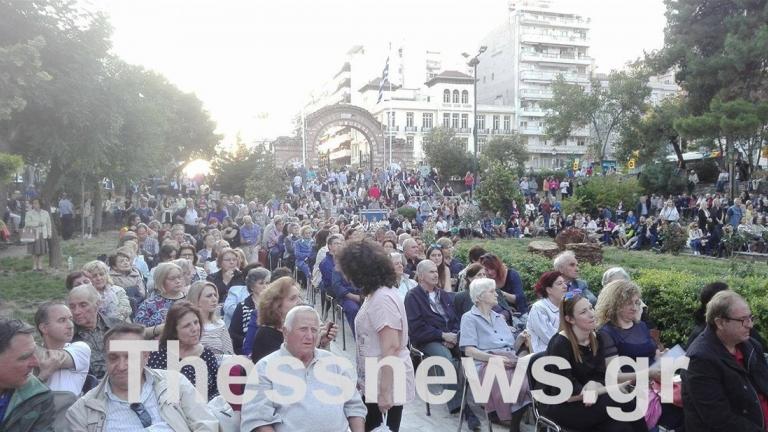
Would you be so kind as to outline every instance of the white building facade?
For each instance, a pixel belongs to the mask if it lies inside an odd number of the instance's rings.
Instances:
[[[563,168],[573,159],[582,159],[588,151],[589,128],[574,130],[572,136],[560,143],[545,139],[544,120],[546,112],[542,107],[543,102],[552,98],[551,85],[558,76],[562,76],[569,82],[587,86],[593,67],[593,59],[588,56],[590,20],[577,14],[561,10],[548,0],[510,2],[508,20],[489,34],[481,43],[487,47],[487,51],[479,57],[478,74],[478,104],[509,106],[518,113],[511,128],[521,134],[531,155],[529,165],[534,169],[552,169]]]

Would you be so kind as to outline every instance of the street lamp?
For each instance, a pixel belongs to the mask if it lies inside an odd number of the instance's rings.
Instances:
[[[478,182],[478,151],[477,116],[477,66],[479,63],[478,57],[487,50],[487,46],[484,45],[479,47],[478,53],[472,57],[467,52],[461,54],[469,60],[467,64],[473,68],[473,113],[474,125],[473,129],[474,153],[474,168],[475,182]]]

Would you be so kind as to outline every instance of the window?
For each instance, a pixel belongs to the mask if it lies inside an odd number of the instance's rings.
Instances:
[[[423,113],[422,118],[422,127],[425,128],[432,128],[433,126],[433,114],[431,113]]]
[[[483,115],[479,115],[476,119],[476,128],[480,130],[485,129],[485,116]]]
[[[445,89],[443,93],[443,102],[446,103],[450,103],[450,91],[447,89]]]
[[[452,120],[451,127],[457,129],[455,128],[459,128],[460,122],[458,113],[453,113],[452,116]]]
[[[486,138],[484,137],[478,137],[478,151],[482,153],[484,149],[487,142]]]
[[[414,121],[414,113],[412,112],[407,112],[406,115],[406,127],[413,127]]]
[[[459,91],[458,90],[454,90],[453,93],[453,103],[458,104],[460,101]]]
[[[443,116],[443,127],[448,128],[450,128],[450,114],[448,113],[444,113]]]
[[[511,130],[511,118],[509,115],[505,115],[503,121],[503,128],[506,132],[507,131]]]
[[[390,111],[388,112],[387,113],[388,124],[390,127],[394,127],[395,123],[395,113]]]
[[[584,139],[581,139],[577,140],[577,145],[579,146],[583,146],[585,145],[585,141]]]
[[[493,129],[495,130],[499,130],[500,128],[500,116],[498,115],[493,115]]]
[[[461,128],[466,129],[468,128],[468,114],[461,114]]]
[[[526,128],[528,126],[528,122],[526,121],[522,121],[521,123],[521,127]]]
[[[414,144],[414,136],[412,135],[408,135],[406,138],[406,143],[408,147],[412,147]]]
[[[469,102],[469,94],[467,90],[463,90],[461,94],[461,103],[464,104],[468,104]]]
[[[495,73],[492,73],[491,76],[491,80],[492,82],[495,78]]]

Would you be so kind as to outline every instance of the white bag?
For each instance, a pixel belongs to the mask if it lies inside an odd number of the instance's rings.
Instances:
[[[382,416],[383,419],[381,425],[373,429],[371,432],[391,432],[391,431],[387,425],[387,413],[383,413]]]
[[[219,431],[224,432],[239,432],[240,430],[241,413],[233,410],[229,403],[226,402],[223,397],[217,396],[210,401],[209,401],[207,406],[210,412],[216,417],[219,422]]]

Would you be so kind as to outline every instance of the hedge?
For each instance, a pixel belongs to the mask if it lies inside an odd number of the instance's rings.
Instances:
[[[641,287],[643,300],[649,307],[650,318],[661,331],[662,342],[669,347],[679,343],[685,343],[694,326],[693,314],[698,305],[698,294],[701,288],[708,283],[718,280],[722,280],[747,299],[755,318],[756,326],[763,337],[768,339],[768,333],[764,324],[768,319],[768,286],[764,278],[750,275],[732,275],[726,278],[706,277],[683,270],[679,271],[656,269],[627,269],[633,280]],[[513,253],[502,245],[484,241],[483,246],[488,252],[496,254],[508,266],[515,269],[520,274],[526,296],[531,303],[537,299],[532,288],[541,274],[552,269],[552,261],[542,256],[529,253]],[[598,265],[580,264],[580,278],[585,280],[594,294],[599,294],[603,272],[611,266],[606,264]],[[457,256],[467,262],[468,249],[473,245],[468,242],[460,242],[457,246]]]

